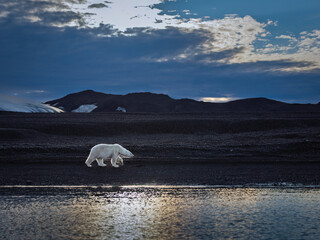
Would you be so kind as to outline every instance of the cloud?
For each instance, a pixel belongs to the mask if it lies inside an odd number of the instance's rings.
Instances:
[[[73,25],[76,22],[80,25],[84,24],[83,20],[83,16],[80,15],[72,11],[60,11],[56,12],[49,12],[39,13],[38,16],[35,16],[43,23],[45,23],[51,26],[60,27],[64,27],[64,26],[69,24]]]
[[[296,41],[298,40],[294,37],[287,35],[282,35],[274,37],[277,39],[286,39],[294,41]]]
[[[283,61],[269,61],[248,63],[226,64],[202,64],[203,59],[197,59],[193,61],[183,61],[173,60],[160,62],[150,61],[150,59],[172,58],[185,50],[200,45],[208,39],[203,30],[185,31],[175,28],[157,30],[153,29],[131,29],[132,37],[120,34],[115,37],[97,37],[98,33],[112,34],[114,29],[107,25],[101,25],[97,28],[89,29],[85,28],[79,29],[70,27],[63,29],[35,24],[16,25],[9,22],[5,27],[0,28],[0,57],[0,63],[3,69],[0,73],[1,85],[0,92],[16,92],[16,88],[27,90],[38,89],[48,91],[44,94],[27,94],[34,97],[41,96],[41,100],[50,100],[72,92],[88,89],[111,93],[125,94],[129,92],[148,91],[168,94],[173,97],[178,98],[187,97],[197,99],[201,96],[214,97],[237,97],[237,98],[262,96],[287,101],[287,99],[306,99],[315,102],[319,102],[319,73],[297,74],[284,72],[278,73],[269,70],[278,67],[282,68],[303,67],[302,63]],[[236,55],[242,52],[230,52],[230,56]],[[213,58],[218,56],[209,56]]]
[[[37,89],[39,90],[29,90],[24,93],[29,94],[35,94],[33,93],[38,94],[42,94],[46,92],[45,90],[41,90]]]
[[[101,3],[97,4],[92,4],[87,7],[89,8],[100,8],[109,7],[105,4]]]
[[[229,14],[215,20],[210,17],[197,18],[193,17],[189,18],[181,17],[176,10],[176,15],[167,15],[157,8],[158,4],[163,3],[163,0],[115,0],[111,3],[106,1],[102,2],[90,0],[66,0],[62,1],[50,0],[39,0],[27,1],[13,0],[11,1],[0,1],[0,22],[13,21],[20,24],[28,23],[60,28],[63,30],[67,28],[74,28],[81,32],[85,30],[98,37],[116,38],[129,37],[133,38],[144,36],[148,40],[156,40],[153,44],[149,43],[155,49],[164,45],[159,40],[159,33],[167,33],[174,32],[178,37],[162,35],[163,40],[170,51],[162,51],[155,50],[155,55],[148,51],[142,51],[145,55],[139,54],[138,58],[147,62],[161,63],[166,62],[189,62],[193,61],[207,65],[232,65],[252,63],[260,66],[266,63],[265,71],[301,72],[318,71],[320,67],[320,61],[319,57],[320,52],[319,35],[320,30],[304,31],[299,35],[289,34],[274,35],[268,30],[270,26],[277,27],[277,22],[270,20],[262,23],[251,16],[239,16],[235,14]],[[179,47],[174,42],[182,36],[190,37],[190,40],[185,40],[183,46]],[[192,10],[183,9],[182,13],[193,15]],[[287,64],[276,65],[269,62],[280,63],[287,62]],[[171,45],[177,47],[175,50]]]
[[[11,13],[8,11],[4,11],[0,12],[0,18],[5,18]]]
[[[1,92],[10,95],[25,97],[29,97],[43,98],[47,96],[45,96],[48,92],[47,90],[35,89],[24,89],[16,88],[13,90],[8,90]]]
[[[86,14],[81,14],[74,11],[70,9],[70,4],[77,3],[81,3],[85,1],[79,0],[67,0],[61,1],[49,0],[45,1],[41,0],[27,1],[13,0],[8,3],[7,1],[0,1],[0,9],[4,9],[2,10],[10,13],[6,15],[6,19],[19,23],[23,24],[27,22],[53,26],[57,27],[74,26],[79,26],[83,25],[83,20],[79,22],[79,19],[82,19]]]
[[[318,71],[320,68],[320,58],[318,57],[320,53],[320,30],[314,30],[310,32],[305,31],[301,33],[296,37],[283,35],[275,38],[287,39],[292,41],[290,42],[292,43],[283,45],[279,44],[268,44],[261,48],[256,49],[255,52],[256,53],[252,58],[252,62],[257,61],[275,61],[292,62],[292,67],[287,67],[279,69],[273,69],[276,70],[297,72],[314,71]]]

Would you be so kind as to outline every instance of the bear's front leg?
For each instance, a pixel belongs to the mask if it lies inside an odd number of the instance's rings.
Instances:
[[[117,163],[119,166],[123,166],[124,164],[123,159],[119,156],[117,159]]]
[[[120,166],[116,164],[116,159],[115,161],[114,157],[111,158],[111,163],[113,167],[117,168]]]
[[[103,163],[103,159],[97,159],[98,165],[98,166],[103,167],[105,167],[107,165]]]

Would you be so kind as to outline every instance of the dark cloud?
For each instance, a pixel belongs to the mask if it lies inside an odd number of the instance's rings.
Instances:
[[[69,2],[67,1],[23,1],[17,0],[7,1],[4,0],[0,1],[0,6],[1,10],[10,12],[10,16],[18,18],[19,17],[28,15],[32,13],[36,13],[44,11],[47,9],[52,8],[59,10],[57,9],[68,9],[68,7],[65,3]]]
[[[48,1],[27,1],[13,0],[9,2],[7,1],[0,1],[0,9],[3,11],[9,12],[7,18],[2,19],[2,22],[9,20],[13,22],[24,24],[27,22],[35,22],[42,25],[66,24],[72,21],[76,21],[79,26],[84,25],[84,21],[83,17],[87,14],[81,14],[71,10],[67,4],[70,3],[84,3],[86,0],[68,0],[60,1],[56,0]],[[52,11],[53,8],[56,11]]]
[[[161,58],[166,58],[170,59],[179,54],[183,52],[188,48],[194,48],[198,45],[207,39],[196,31],[192,32],[183,32],[176,28],[170,28],[158,30],[142,28],[132,28],[127,30],[122,34],[118,35],[118,37],[102,40],[102,42],[107,42],[113,45],[113,49],[117,49],[116,55],[122,57],[121,54],[125,55],[127,59],[133,59],[136,61],[144,60],[142,61],[154,61]]]
[[[218,52],[212,52],[208,53],[204,52],[204,53],[191,56],[189,59],[186,60],[191,61],[198,61],[204,63],[212,64],[216,62],[216,61],[223,60],[227,61],[227,60],[231,59],[236,55],[240,53],[244,52],[245,48],[243,47],[237,47],[239,48],[230,49]]]
[[[97,4],[92,4],[87,7],[89,8],[100,8],[109,7],[105,4],[101,3]]]
[[[61,12],[57,11],[58,12],[43,12],[38,14],[37,17],[41,18],[41,23],[44,24],[50,25],[57,24],[65,24],[69,23],[73,21],[77,21],[79,26],[84,25],[84,22],[83,15],[81,15],[72,11],[65,11]]]
[[[265,61],[261,61],[249,63],[233,64],[232,65],[234,69],[238,72],[242,72],[253,73],[269,72],[271,74],[275,74],[280,75],[289,74],[282,70],[287,69],[298,68],[315,66],[316,65],[312,62],[300,61],[294,61],[287,59],[289,60],[281,60]],[[314,70],[310,70],[310,73],[318,73],[320,69],[312,69]]]

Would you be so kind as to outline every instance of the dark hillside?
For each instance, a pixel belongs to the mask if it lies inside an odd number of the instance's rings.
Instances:
[[[255,113],[262,112],[320,112],[320,104],[290,104],[265,98],[254,98],[231,101],[226,103],[214,103],[202,102],[191,99],[173,99],[166,95],[162,94],[156,94],[147,92],[139,93],[132,93],[125,95],[118,95],[106,94],[89,90],[81,92],[67,95],[66,97],[46,102],[52,106],[58,107],[68,112],[70,112],[78,108],[83,105],[89,105],[93,104],[97,107],[92,111],[97,112],[115,112],[121,110],[132,113],[136,112],[153,113],[206,113],[229,112],[236,112],[234,113],[245,112]]]

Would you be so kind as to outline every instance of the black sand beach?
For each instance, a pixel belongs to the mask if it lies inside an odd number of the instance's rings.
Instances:
[[[141,163],[135,162],[126,163],[125,167],[117,168],[112,168],[110,165],[104,168],[98,167],[88,168],[83,164],[72,163],[26,164],[1,164],[0,173],[0,185],[106,185],[161,185],[245,185],[268,184],[271,186],[280,186],[288,184],[319,185],[320,181],[320,163],[266,163],[262,164],[258,163],[223,164],[217,163],[181,163],[174,161],[175,163],[147,161]]]
[[[88,185],[175,184],[229,185],[261,183],[276,184],[286,183],[320,185],[320,113],[251,113],[234,114],[230,113],[216,114],[125,114],[121,113],[59,114],[26,114],[1,112],[0,117],[0,185]],[[91,147],[99,143],[119,143],[134,153],[136,158],[125,160],[125,166],[118,169],[112,168],[109,162],[106,168],[97,167],[87,168],[84,163]]]

